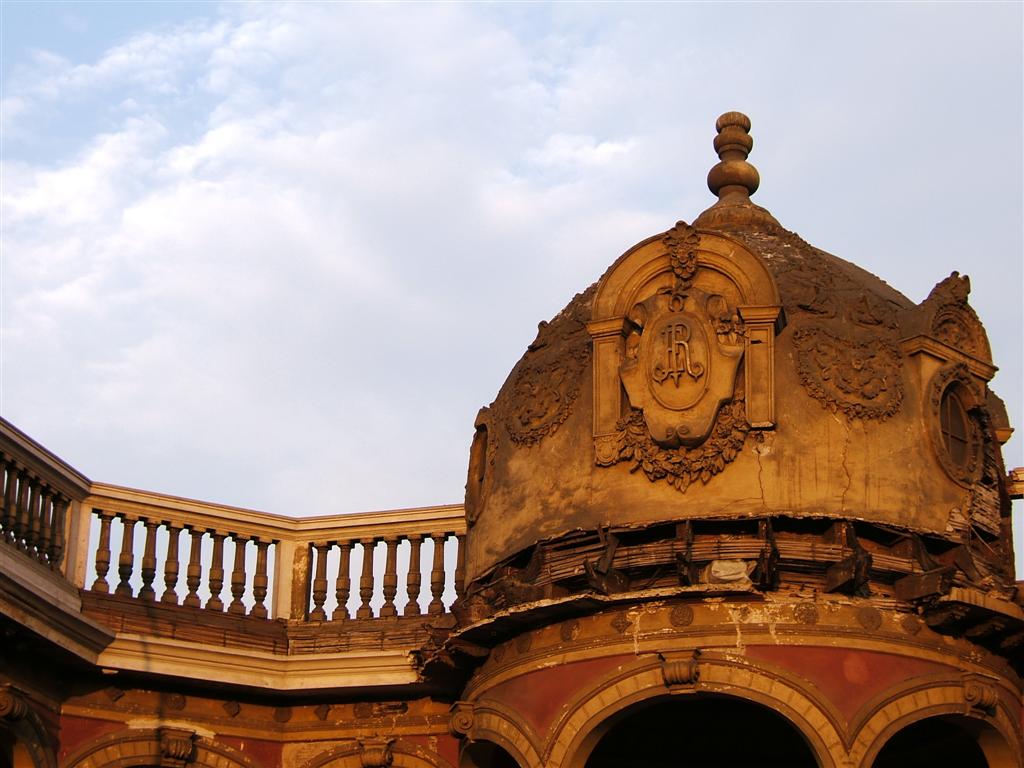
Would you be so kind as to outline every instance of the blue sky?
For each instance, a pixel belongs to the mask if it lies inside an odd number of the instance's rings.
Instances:
[[[2,2],[3,360],[0,405],[3,414],[95,479],[302,515],[461,500],[473,416],[496,392],[537,328],[633,243],[697,214],[712,201],[705,185],[716,115],[731,108],[750,114],[762,186],[755,199],[806,240],[873,271],[917,302],[955,268],[968,273],[1001,370],[992,385],[1022,424],[1022,61],[1021,4],[658,4],[24,3]],[[1007,448],[1007,465],[1024,465],[1019,436]]]

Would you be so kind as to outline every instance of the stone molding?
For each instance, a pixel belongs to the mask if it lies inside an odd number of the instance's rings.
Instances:
[[[140,768],[144,766],[158,766],[170,768],[263,768],[247,756],[230,747],[186,729],[167,726],[154,729],[127,729],[104,735],[74,752],[63,763],[63,768]]]
[[[351,741],[323,752],[302,764],[299,768],[456,768],[441,756],[407,740],[386,738],[367,738]]]

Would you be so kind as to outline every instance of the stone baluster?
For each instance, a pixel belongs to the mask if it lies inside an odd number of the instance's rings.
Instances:
[[[143,522],[146,533],[143,556],[141,562],[142,586],[137,596],[141,599],[155,602],[156,595],[153,583],[155,579],[157,563],[156,556],[156,539],[159,522],[146,518]]]
[[[242,599],[244,594],[246,584],[245,553],[248,540],[234,533],[233,538],[235,544],[234,559],[230,583],[231,587],[232,600],[228,608],[229,614],[244,615],[246,610]]]
[[[265,603],[269,582],[267,568],[269,542],[255,539],[257,550],[255,572],[253,583],[253,590],[254,604],[249,616],[256,618],[267,618],[268,612]]]
[[[386,565],[383,580],[383,592],[384,600],[379,615],[383,617],[394,617],[398,615],[395,603],[398,583],[397,572],[397,548],[398,542],[397,537],[392,536],[384,538],[386,549]]]
[[[444,564],[444,546],[447,536],[443,533],[430,534],[434,544],[430,585],[432,599],[428,607],[428,614],[433,615],[444,614],[444,608],[442,600],[445,579]]]
[[[133,595],[130,579],[134,569],[134,528],[136,520],[121,516],[123,524],[121,546],[118,562],[118,568],[119,582],[115,590],[115,595],[129,597]]]
[[[109,593],[110,589],[107,579],[111,558],[110,543],[110,529],[113,516],[97,509],[100,525],[99,539],[95,556],[95,566],[96,578],[91,589],[96,592],[103,593]]]
[[[312,596],[313,608],[309,614],[309,619],[315,621],[326,621],[326,613],[323,607],[326,600],[328,583],[327,578],[327,557],[330,547],[328,543],[316,543],[311,546],[316,554],[316,570],[312,585]]]
[[[183,601],[184,606],[200,608],[200,599],[198,593],[202,578],[202,567],[201,556],[203,532],[193,527],[189,527],[190,541],[190,548],[189,563],[186,569],[186,576],[187,594]]]
[[[47,552],[48,560],[51,567],[57,569],[62,565],[64,554],[66,538],[65,533],[67,521],[67,511],[70,503],[69,499],[58,493],[54,498],[53,503],[50,541]]]
[[[30,495],[27,524],[25,534],[25,551],[31,554],[35,552],[40,541],[42,509],[41,504],[42,500],[41,495],[42,483],[37,479],[33,479],[30,485]]]
[[[458,598],[464,596],[465,572],[465,535],[460,535],[456,537],[457,545],[457,557],[456,568],[454,576],[454,585],[456,597]]]
[[[55,510],[53,489],[44,485],[41,492],[40,529],[37,547],[37,557],[40,562],[48,562],[53,533],[53,526]]]
[[[206,603],[205,608],[209,610],[224,611],[224,605],[220,595],[224,585],[223,546],[225,535],[214,531],[210,531],[213,541],[213,551],[209,576],[210,596]]]
[[[168,521],[165,525],[168,532],[168,545],[164,569],[164,590],[161,596],[161,603],[178,605],[178,597],[176,589],[179,578],[179,544],[181,529]]]
[[[3,496],[3,514],[2,518],[3,538],[9,542],[14,542],[14,529],[17,517],[17,499],[18,471],[16,463],[8,459],[5,463],[5,482]]]
[[[376,543],[374,539],[366,539],[361,541],[363,548],[363,560],[359,588],[361,603],[356,614],[356,619],[368,619],[373,617],[372,609],[370,603],[373,593],[374,582],[373,573],[373,556]]]
[[[408,601],[403,611],[404,616],[420,615],[422,612],[419,600],[422,582],[422,577],[420,567],[420,555],[423,540],[421,536],[413,534],[407,537],[410,544],[410,556],[407,580],[407,591]]]
[[[335,593],[337,604],[331,618],[336,621],[349,619],[349,615],[347,605],[350,595],[351,586],[350,565],[351,542],[342,540],[339,544],[340,555],[339,568],[335,586]]]
[[[16,518],[14,524],[14,543],[19,549],[24,549],[24,540],[28,527],[29,501],[29,493],[30,479],[26,470],[19,468],[18,475],[18,491],[16,499]]]

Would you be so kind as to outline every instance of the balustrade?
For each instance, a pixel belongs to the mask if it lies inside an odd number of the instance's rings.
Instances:
[[[439,616],[462,590],[464,518],[460,505],[314,518],[289,518],[92,482],[4,420],[0,418],[0,545],[54,570],[80,588],[124,600],[263,619],[327,622],[370,621]]]
[[[91,559],[95,576],[88,590],[117,597],[262,619],[271,618],[325,622],[362,621],[441,615],[462,586],[464,524],[460,506],[315,518],[288,518],[97,484],[85,504],[93,517],[89,535],[94,544]],[[158,594],[158,574],[163,582]]]
[[[87,479],[5,420],[0,419],[0,525],[0,543],[54,570],[60,570],[65,558],[68,517],[71,506],[87,496],[89,484]]]

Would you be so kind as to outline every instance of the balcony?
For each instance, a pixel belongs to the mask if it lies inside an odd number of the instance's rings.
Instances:
[[[417,666],[419,651],[432,645],[454,623],[448,609],[462,590],[465,520],[461,505],[315,517],[288,517],[92,482],[9,423],[0,418],[0,455],[3,489],[0,513],[0,613],[83,659],[113,673],[142,673],[285,692],[424,685]]]

